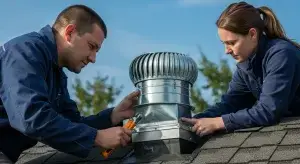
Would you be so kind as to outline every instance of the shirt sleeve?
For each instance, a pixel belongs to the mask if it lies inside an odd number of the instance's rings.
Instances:
[[[94,141],[97,133],[96,129],[82,123],[75,123],[57,113],[51,106],[48,97],[48,88],[45,80],[47,71],[51,71],[47,65],[49,58],[43,51],[43,47],[31,42],[27,42],[16,45],[8,45],[0,51],[1,66],[0,93],[1,99],[6,110],[9,120],[11,126],[27,136],[38,140],[60,151],[82,157],[87,157],[94,145]]]
[[[222,115],[225,126],[228,131],[256,126],[266,126],[274,124],[278,122],[283,115],[288,109],[289,105],[294,97],[300,82],[299,71],[300,69],[299,64],[299,60],[297,55],[300,55],[296,50],[288,49],[281,49],[279,50],[273,50],[272,52],[273,54],[268,57],[265,67],[266,67],[266,75],[264,79],[260,96],[257,102],[250,108],[246,108],[233,113],[226,114]]]
[[[241,76],[239,70],[236,70],[233,74],[232,80],[230,81],[228,91],[221,97],[221,101],[212,106],[211,106],[204,111],[204,112],[196,114],[193,118],[208,118],[219,117],[226,114],[231,113],[233,113],[239,110],[244,108],[251,107],[255,102],[256,101],[254,97],[244,81]]]
[[[62,109],[63,107],[62,113],[65,117],[75,122],[80,122],[88,125],[94,128],[99,129],[104,129],[112,127],[113,125],[111,121],[111,114],[114,108],[113,107],[105,109],[94,115],[89,116],[85,117],[81,116],[76,103],[75,101],[71,99],[66,85],[63,86],[64,89],[62,99]],[[120,124],[119,124],[120,126],[122,125]],[[116,125],[115,126],[119,126],[117,125]]]

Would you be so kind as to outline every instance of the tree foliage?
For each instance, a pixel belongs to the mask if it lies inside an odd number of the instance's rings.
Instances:
[[[209,60],[208,59],[204,53],[202,52],[200,48],[199,47],[200,55],[200,59],[198,62],[198,67],[199,73],[203,75],[206,81],[206,84],[205,84],[200,87],[195,87],[192,89],[191,96],[192,102],[195,107],[195,112],[201,112],[207,108],[210,104],[204,99],[202,95],[203,91],[207,90],[211,91],[211,93],[212,99],[214,103],[220,101],[221,97],[227,90],[229,86],[229,83],[232,77],[232,70],[231,70],[227,60],[225,59],[220,59],[219,63],[216,63]]]
[[[84,115],[88,115],[95,114],[106,108],[111,104],[115,102],[116,97],[120,94],[123,88],[123,85],[116,87],[112,79],[111,83],[108,83],[109,77],[109,76],[102,77],[102,76],[98,74],[93,80],[92,82],[88,81],[87,81],[85,85],[83,85],[81,80],[78,78],[75,79],[75,83],[73,84],[73,88],[75,91],[76,96],[77,100],[76,100],[78,107],[79,111]]]

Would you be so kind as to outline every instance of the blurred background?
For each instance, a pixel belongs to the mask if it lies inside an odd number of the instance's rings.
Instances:
[[[226,90],[233,71],[235,70],[235,64],[234,60],[224,53],[224,48],[218,37],[215,23],[218,17],[225,8],[231,3],[239,1],[227,0],[150,0],[146,1],[134,0],[105,0],[98,1],[92,0],[37,1],[31,0],[23,1],[19,0],[9,1],[1,1],[0,10],[0,17],[1,21],[0,30],[0,44],[16,36],[33,31],[37,31],[44,26],[48,24],[52,25],[58,13],[66,7],[72,4],[84,4],[96,10],[104,20],[108,28],[108,36],[97,56],[96,63],[88,65],[80,74],[76,74],[66,71],[68,77],[68,86],[72,98],[76,100],[83,115],[88,115],[96,113],[107,107],[116,105],[128,94],[135,89],[129,77],[129,65],[134,58],[142,53],[152,51],[169,51],[185,53],[191,56],[197,63],[199,67],[199,75],[192,93],[192,102],[196,108],[196,113],[204,110],[207,106],[215,103]],[[300,1],[296,0],[281,1],[273,0],[248,0],[247,2],[257,7],[265,5],[271,8],[275,13],[282,24],[288,36],[298,42],[300,41],[300,20],[298,17],[300,13],[299,7]]]

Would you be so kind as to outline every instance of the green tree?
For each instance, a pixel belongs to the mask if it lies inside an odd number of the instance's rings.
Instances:
[[[203,52],[199,46],[200,55],[201,57],[199,61],[198,66],[199,73],[203,75],[206,80],[207,83],[200,87],[199,88],[195,87],[192,89],[191,96],[192,102],[195,107],[195,112],[201,112],[205,110],[210,105],[202,96],[202,91],[205,90],[210,90],[212,94],[213,102],[215,103],[219,101],[220,101],[221,96],[226,92],[229,86],[229,83],[232,77],[232,71],[229,66],[228,61],[225,59],[220,59],[219,63],[215,63],[207,59],[206,55]]]
[[[103,77],[98,74],[93,80],[92,82],[88,81],[87,81],[85,86],[83,85],[81,80],[78,78],[75,79],[75,83],[73,85],[73,89],[75,90],[76,98],[77,98],[76,102],[78,106],[78,108],[81,113],[81,114],[86,116],[88,115],[95,114],[106,108],[107,108],[107,106],[114,103],[116,98],[121,92],[123,88],[123,85],[116,87],[112,78],[111,83],[108,83],[109,76],[107,76]]]
[[[191,98],[192,104],[195,108],[195,112],[194,110],[195,113],[201,112],[207,108],[209,104],[207,102],[202,96],[201,89],[194,87],[193,88],[191,91]]]

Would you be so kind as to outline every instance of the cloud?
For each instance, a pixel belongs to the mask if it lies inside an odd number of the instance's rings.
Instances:
[[[121,30],[116,30],[115,32],[114,30],[114,35],[118,36],[119,39],[114,42],[114,47],[118,50],[121,55],[126,57],[126,58],[131,60],[135,57],[144,53],[149,52],[159,52],[166,51],[182,53],[186,54],[190,56],[195,60],[199,59],[199,53],[197,48],[196,45],[181,45],[170,43],[166,43],[144,37],[138,34],[127,31]]]
[[[186,7],[191,6],[197,6],[202,5],[200,6],[214,5],[227,3],[233,0],[178,0],[179,5],[182,6]]]

